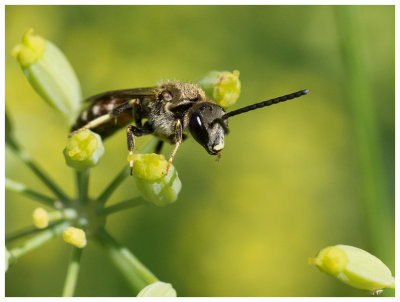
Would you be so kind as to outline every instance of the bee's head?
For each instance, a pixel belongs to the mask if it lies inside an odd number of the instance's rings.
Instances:
[[[227,119],[223,120],[220,118],[226,114],[223,108],[213,103],[207,102],[202,102],[192,107],[189,116],[189,120],[188,127],[190,132],[194,139],[206,149],[209,154],[214,155],[218,154],[224,147],[224,137],[228,130],[228,123]]]

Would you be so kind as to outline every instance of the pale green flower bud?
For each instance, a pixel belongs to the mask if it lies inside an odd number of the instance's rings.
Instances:
[[[320,270],[335,277],[341,281],[355,288],[371,291],[373,293],[379,293],[384,288],[395,288],[395,280],[389,269],[380,259],[361,249],[355,247],[344,245],[337,245],[325,248],[318,253],[317,257],[309,259],[309,262],[316,265]]]
[[[133,160],[133,174],[134,172],[137,187],[144,199],[158,206],[166,205],[175,202],[181,189],[182,185],[177,172],[173,165],[170,166],[167,176],[163,174],[166,171],[168,163],[165,159],[163,155],[154,154],[154,153],[152,154],[134,154],[128,156],[128,161]]]
[[[63,53],[55,45],[39,36],[33,35],[33,29],[29,29],[24,35],[22,39],[22,43],[14,47],[11,55],[16,56],[27,79],[38,94],[51,106],[63,114],[71,125],[74,122],[80,110],[81,104],[81,91],[79,82],[72,67]]]
[[[96,165],[104,153],[104,148],[101,137],[97,134],[89,130],[85,130],[74,134],[68,141],[67,145],[63,152],[67,165],[78,170],[85,170],[92,167]]]
[[[232,73],[227,71],[213,71],[209,72],[206,76],[199,81],[198,84],[205,92],[207,96],[215,101],[219,105],[223,107],[227,107],[232,105],[236,102],[240,95],[241,88],[241,84],[239,78],[239,74],[240,74],[238,70],[234,70]]]
[[[157,282],[151,284],[145,287],[141,290],[137,296],[138,297],[177,297],[176,291],[175,290],[172,286],[171,284],[162,282],[161,281],[157,281]]]

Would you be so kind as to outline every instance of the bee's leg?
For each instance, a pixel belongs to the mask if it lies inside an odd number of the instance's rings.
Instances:
[[[87,123],[87,124],[80,128],[69,133],[68,137],[70,137],[75,134],[82,131],[95,128],[98,126],[111,120],[113,118],[109,115],[111,114],[105,114]]]
[[[118,106],[113,109],[110,113],[111,118],[116,118],[122,113],[126,111],[132,110],[133,108],[139,100],[137,99],[132,99],[130,100],[125,102]]]
[[[183,129],[182,128],[182,124],[180,120],[178,119],[175,125],[175,142],[176,140],[175,146],[169,158],[167,168],[165,172],[164,171],[164,175],[167,175],[170,167],[172,163],[174,157],[182,141],[183,134],[182,133]]]
[[[103,115],[89,122],[84,126],[70,133],[69,136],[70,137],[74,134],[84,130],[92,129],[102,124],[110,121],[113,119],[115,119],[122,113],[129,110],[132,110],[133,106],[138,103],[138,99],[133,99],[123,103],[115,108],[109,113]]]
[[[133,161],[132,157],[134,149],[135,141],[134,143],[134,138],[137,137],[153,133],[154,129],[146,122],[142,128],[138,128],[132,125],[128,125],[126,129],[127,133],[127,144],[129,153],[130,161],[129,159],[130,171],[130,175],[132,175]]]
[[[159,154],[161,153],[162,148],[164,144],[164,141],[162,140],[158,140],[158,142],[154,150],[154,153]]]
[[[159,154],[161,154],[161,151],[164,144],[164,141],[160,139],[157,144],[155,148],[154,153]],[[187,135],[185,134],[183,134],[182,137],[182,143],[186,138],[187,140]]]

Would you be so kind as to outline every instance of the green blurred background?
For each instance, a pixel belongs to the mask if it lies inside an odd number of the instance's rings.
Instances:
[[[378,256],[394,271],[394,6],[333,7],[329,6],[6,6],[6,105],[21,143],[47,172],[72,195],[74,190],[73,171],[65,165],[62,150],[66,144],[67,124],[37,96],[24,77],[15,59],[8,54],[28,27],[34,27],[36,32],[60,47],[73,65],[81,82],[84,98],[107,90],[151,86],[163,78],[195,82],[210,70],[241,70],[242,96],[232,109],[302,89],[311,89],[311,94],[298,100],[232,118],[224,152],[219,164],[192,140],[185,141],[174,162],[184,186],[176,203],[165,208],[144,207],[112,215],[106,227],[117,240],[129,247],[161,280],[172,283],[179,296],[366,296],[367,293],[346,286],[307,263],[308,258],[326,246],[340,243],[360,247]],[[60,296],[72,248],[58,238],[22,258],[6,274],[6,296]],[[134,294],[101,248],[90,242],[83,254],[77,296],[130,296]],[[90,187],[92,195],[98,194],[126,162],[126,140],[122,131],[105,142],[106,154],[99,166],[93,170]],[[38,204],[16,194],[6,192],[6,231],[11,232],[30,225],[31,213]],[[23,182],[32,188],[48,193],[46,189],[10,151],[6,149],[6,173],[9,178]],[[110,204],[137,195],[129,178],[112,197]],[[387,290],[384,295],[394,296],[394,290]],[[138,140],[143,145],[149,138],[145,137]],[[167,156],[171,149],[169,145],[164,151]]]

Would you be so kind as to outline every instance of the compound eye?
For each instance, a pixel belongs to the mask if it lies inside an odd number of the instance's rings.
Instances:
[[[161,98],[166,101],[168,102],[173,100],[171,99],[173,98],[171,93],[168,91],[163,91],[161,94]]]
[[[190,119],[189,122],[189,130],[194,139],[204,147],[207,148],[207,146],[209,139],[208,132],[205,126],[202,121],[201,117],[197,114],[193,114]]]

